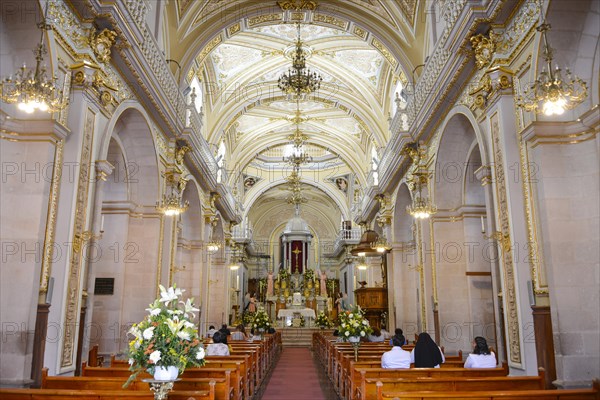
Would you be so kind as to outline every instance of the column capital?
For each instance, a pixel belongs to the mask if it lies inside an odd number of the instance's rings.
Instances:
[[[109,161],[105,160],[96,160],[95,165],[95,166],[97,177],[101,180],[105,181],[107,176],[111,175],[114,170],[114,167]]]

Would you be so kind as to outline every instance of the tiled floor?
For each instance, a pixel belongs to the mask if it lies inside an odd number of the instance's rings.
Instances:
[[[273,370],[271,375],[260,398],[262,400],[339,400],[328,378],[308,348],[284,348],[280,358]]]

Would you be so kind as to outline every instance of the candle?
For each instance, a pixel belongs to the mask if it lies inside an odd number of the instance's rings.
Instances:
[[[481,218],[481,232],[484,233],[485,233],[484,217],[483,216],[479,217]]]
[[[100,232],[104,232],[104,220],[105,216],[103,214],[101,218],[101,223]]]
[[[355,290],[357,287],[357,282],[356,275],[354,275],[353,280],[354,286],[353,286]]]
[[[239,290],[239,275],[237,275],[236,278],[236,290]]]

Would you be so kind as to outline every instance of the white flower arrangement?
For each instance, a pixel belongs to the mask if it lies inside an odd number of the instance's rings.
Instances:
[[[349,310],[341,313],[338,318],[339,318],[338,334],[342,337],[344,341],[347,341],[349,337],[364,337],[372,332],[372,329],[369,324],[368,320],[363,317],[364,313],[358,305],[353,310]]]

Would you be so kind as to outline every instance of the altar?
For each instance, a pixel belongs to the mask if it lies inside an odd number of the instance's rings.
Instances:
[[[311,322],[316,318],[315,310],[308,308],[304,308],[302,309],[280,309],[277,313],[277,319],[281,320],[282,326],[291,326],[291,322],[295,315],[298,314],[305,318],[306,323],[306,327],[311,326]]]

